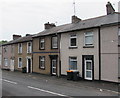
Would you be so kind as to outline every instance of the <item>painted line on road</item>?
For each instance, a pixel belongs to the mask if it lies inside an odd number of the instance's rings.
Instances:
[[[29,86],[26,87],[37,90],[48,93],[60,96],[68,97],[69,96],[65,95],[53,92],[47,90],[41,89],[35,87]]]
[[[17,82],[10,81],[5,79],[2,79],[3,81],[14,84],[17,84]]]

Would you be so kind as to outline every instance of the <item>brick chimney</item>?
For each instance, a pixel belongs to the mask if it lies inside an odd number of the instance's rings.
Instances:
[[[73,17],[72,15],[72,23],[77,23],[81,21],[81,19],[74,15]]]
[[[21,37],[21,35],[15,35],[14,33],[13,38],[13,40],[15,40]]]
[[[49,29],[53,27],[55,27],[57,26],[53,23],[50,24],[49,22],[44,24],[45,29]]]
[[[108,2],[106,6],[107,14],[108,16],[110,14],[114,14],[115,10],[110,2]]]

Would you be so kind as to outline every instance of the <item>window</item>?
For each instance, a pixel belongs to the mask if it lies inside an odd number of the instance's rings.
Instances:
[[[41,69],[45,69],[45,56],[40,56],[39,59],[39,68]]]
[[[22,68],[22,58],[18,58],[18,68]]]
[[[4,66],[8,66],[8,59],[6,58],[4,58]]]
[[[27,44],[27,53],[31,53],[32,51],[32,44],[33,43],[29,42]]]
[[[77,70],[77,57],[69,57],[69,69],[72,70]]]
[[[18,53],[22,53],[22,43],[21,43],[19,44],[18,45]]]
[[[40,38],[40,49],[45,49],[45,39],[44,38]]]
[[[85,46],[93,45],[93,32],[86,32],[85,35]]]
[[[58,41],[57,36],[53,36],[55,37],[52,37],[52,48],[58,48]]]
[[[4,53],[8,52],[7,51],[7,47],[2,48],[4,49]]]
[[[72,34],[74,35],[70,35],[70,47],[77,47],[77,38],[76,34]]]

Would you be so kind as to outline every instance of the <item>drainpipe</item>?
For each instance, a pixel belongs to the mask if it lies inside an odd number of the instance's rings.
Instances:
[[[99,51],[98,49],[99,55],[99,80],[101,80],[101,30],[99,26],[98,29],[98,39]]]

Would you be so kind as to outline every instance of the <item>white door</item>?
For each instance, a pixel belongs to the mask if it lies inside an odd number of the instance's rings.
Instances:
[[[10,64],[10,70],[13,71],[14,71],[14,60],[11,59]]]
[[[56,59],[52,59],[52,74],[55,75],[56,75],[56,71],[57,61]]]
[[[85,79],[90,80],[92,80],[92,60],[85,60]]]

